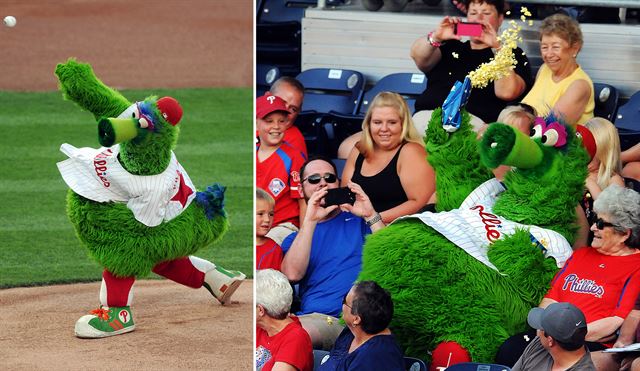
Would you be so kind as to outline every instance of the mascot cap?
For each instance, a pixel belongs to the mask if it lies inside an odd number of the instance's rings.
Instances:
[[[177,100],[171,97],[161,97],[156,103],[159,110],[162,115],[167,122],[174,126],[178,124],[182,117],[183,111]]]
[[[597,148],[594,136],[588,128],[582,125],[576,125],[576,135],[582,139],[582,144],[589,154],[592,161],[597,151]]]
[[[260,97],[256,101],[256,117],[260,119],[264,119],[268,115],[274,112],[281,111],[287,114],[290,114],[286,106],[286,102],[282,98],[272,95],[265,95]]]

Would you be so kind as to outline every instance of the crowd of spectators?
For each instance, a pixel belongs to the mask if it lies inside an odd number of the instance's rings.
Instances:
[[[402,96],[392,92],[379,93],[369,106],[360,132],[349,139],[346,163],[340,175],[332,159],[307,153],[303,135],[294,123],[304,104],[304,87],[295,79],[287,76],[276,81],[269,92],[256,100],[257,145],[256,150],[256,304],[258,369],[310,370],[313,349],[332,350],[320,370],[403,369],[402,352],[388,327],[394,312],[390,294],[374,282],[355,282],[361,269],[364,239],[399,217],[429,209],[429,203],[435,203],[435,173],[429,164],[422,139],[432,111],[441,106],[455,81],[460,81],[481,64],[490,61],[502,44],[497,34],[508,6],[501,0],[472,0],[457,3],[469,21],[482,24],[482,34],[463,41],[454,31],[461,18],[445,16],[436,29],[417,39],[410,48],[411,58],[428,79],[427,90],[417,99],[413,118]],[[640,143],[621,153],[616,127],[609,121],[594,116],[594,83],[575,60],[584,42],[578,22],[566,11],[546,17],[540,25],[540,48],[543,64],[534,79],[526,56],[518,49],[514,54],[518,61],[513,71],[482,89],[473,89],[466,106],[480,138],[491,122],[503,122],[526,134],[535,129],[537,116],[555,115],[576,129],[591,157],[582,202],[576,206],[576,219],[580,227],[572,256],[554,278],[549,291],[540,304],[529,313],[529,332],[515,335],[502,345],[496,361],[517,370],[569,369],[580,370],[639,369],[638,353],[608,353],[601,350],[640,342],[640,194],[625,187],[624,177],[640,180]],[[493,170],[496,178],[501,180],[511,168],[504,165]]]

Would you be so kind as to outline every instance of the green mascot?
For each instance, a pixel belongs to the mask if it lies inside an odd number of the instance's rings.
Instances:
[[[100,293],[100,307],[79,319],[75,326],[76,336],[83,338],[101,338],[134,331],[135,326],[131,310],[132,288],[135,278],[147,275],[152,271],[181,284],[194,288],[205,287],[222,304],[226,303],[245,277],[241,272],[226,270],[210,262],[191,255],[200,249],[221,238],[228,228],[227,216],[224,210],[224,187],[217,184],[209,187],[203,192],[198,192],[173,152],[179,133],[178,124],[182,117],[182,109],[176,100],[170,97],[159,98],[152,96],[135,103],[130,102],[120,93],[104,84],[95,76],[91,66],[71,60],[58,65],[55,71],[64,97],[93,114],[98,123],[98,138],[102,148],[76,148],[69,144],[62,144],[61,151],[70,158],[58,163],[59,171],[70,189],[67,198],[67,213],[81,242],[87,247],[91,256],[104,268]]]
[[[425,141],[429,160],[436,171],[437,213],[427,212],[401,219],[369,237],[364,247],[361,280],[374,280],[391,292],[396,307],[391,327],[409,355],[432,360],[432,370],[462,361],[492,362],[500,344],[510,336],[526,329],[526,317],[530,308],[538,305],[548,288],[550,280],[572,253],[571,242],[577,229],[575,211],[583,190],[589,158],[574,130],[554,117],[536,118],[530,137],[507,125],[496,123],[490,125],[479,142],[469,123],[469,114],[463,109],[457,112],[462,120],[452,130],[443,114],[447,109],[435,109],[427,129]],[[513,167],[502,183],[495,179],[489,169],[503,164]]]

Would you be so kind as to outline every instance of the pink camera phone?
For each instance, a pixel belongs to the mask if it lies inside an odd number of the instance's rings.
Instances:
[[[482,24],[478,23],[460,22],[455,25],[455,34],[461,36],[472,36],[477,37],[482,34]]]

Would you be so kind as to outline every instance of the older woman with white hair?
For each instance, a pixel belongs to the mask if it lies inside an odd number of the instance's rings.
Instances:
[[[262,371],[311,371],[313,367],[313,352],[310,337],[300,324],[298,318],[289,314],[294,292],[286,276],[280,272],[272,269],[256,271],[255,279],[256,293],[256,369]]]
[[[576,250],[550,283],[551,287],[539,305],[542,309],[555,302],[568,302],[574,304],[584,313],[587,323],[586,345],[591,352],[602,350],[615,342],[617,331],[634,307],[640,291],[640,194],[632,190],[614,184],[604,189],[594,203],[594,207],[597,217],[590,229],[595,233],[590,247],[583,247]],[[517,343],[512,340],[524,337],[520,334],[507,340],[499,352],[497,362],[509,366],[515,363],[527,344]],[[528,338],[535,339],[535,332],[530,332]]]

